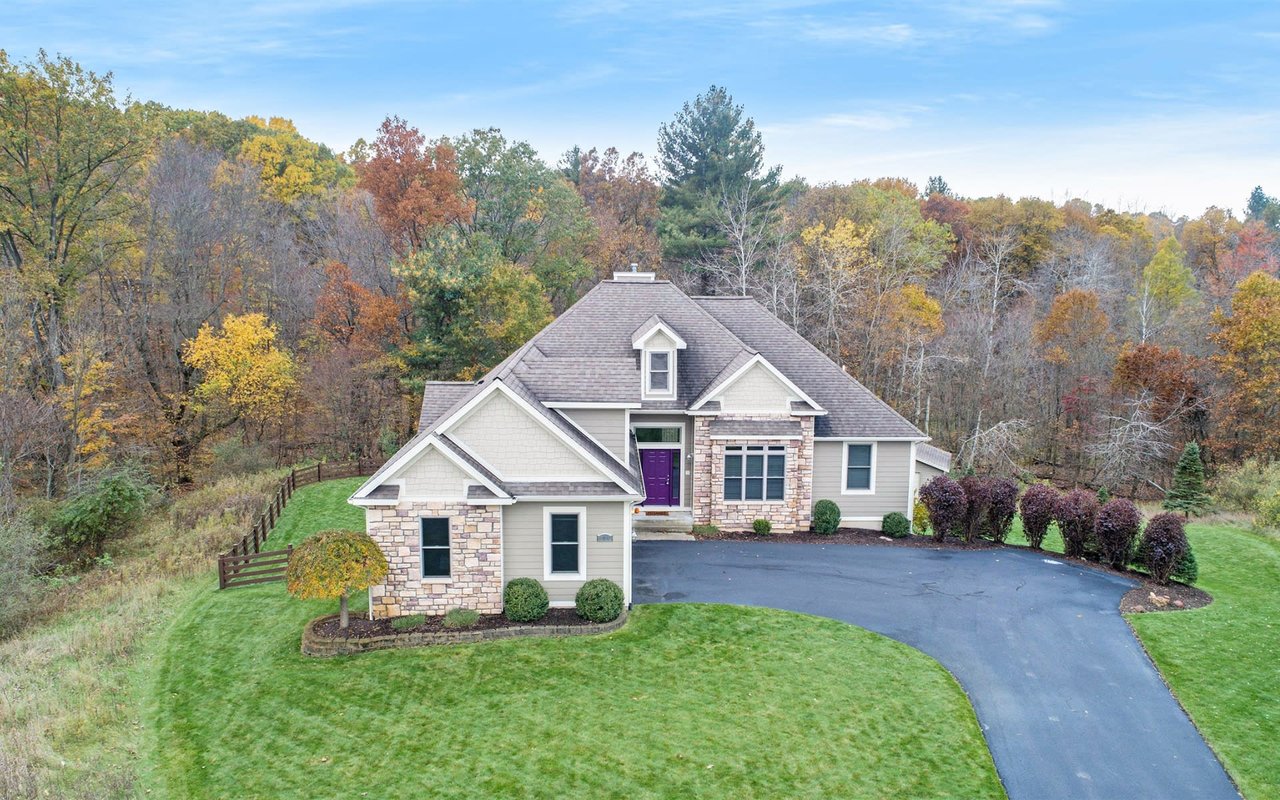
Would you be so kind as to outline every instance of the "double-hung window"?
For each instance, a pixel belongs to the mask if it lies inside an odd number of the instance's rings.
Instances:
[[[724,498],[728,501],[780,501],[784,499],[785,483],[785,446],[760,446],[729,446],[725,448],[724,465]]]
[[[672,356],[670,351],[648,351],[648,392],[656,394],[667,394],[672,392],[671,360]]]
[[[848,443],[846,447],[845,491],[850,492],[869,492],[873,490],[873,477],[874,445],[869,443],[862,444]]]
[[[584,511],[577,509],[547,509],[546,514],[546,579],[576,579],[584,576]]]
[[[449,518],[422,518],[421,523],[421,545],[422,577],[426,579],[437,578],[449,578],[451,574],[450,561]]]

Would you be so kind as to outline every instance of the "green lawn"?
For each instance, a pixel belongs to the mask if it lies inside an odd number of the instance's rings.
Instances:
[[[1131,615],[1128,619],[1175,693],[1248,799],[1280,798],[1280,641],[1280,542],[1232,525],[1193,524],[1187,530],[1200,566],[1200,586],[1214,595],[1214,603],[1203,609],[1170,613]]]
[[[180,611],[161,645],[147,715],[150,738],[143,784],[159,797],[353,797],[561,797],[1003,797],[1003,792],[970,705],[959,686],[941,666],[919,652],[880,636],[839,622],[776,611],[709,605],[639,606],[624,630],[601,637],[503,641],[478,645],[382,652],[330,660],[307,659],[298,653],[301,625],[336,604],[294,601],[279,584],[220,592],[205,589]],[[342,502],[360,481],[337,481],[302,489],[288,507],[271,543],[295,542],[326,526],[361,526],[362,514]]]

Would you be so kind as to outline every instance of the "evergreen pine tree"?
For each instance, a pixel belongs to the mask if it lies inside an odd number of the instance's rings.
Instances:
[[[1187,442],[1175,468],[1172,487],[1166,492],[1163,508],[1172,511],[1182,511],[1187,518],[1192,514],[1199,514],[1208,508],[1211,498],[1205,489],[1205,478],[1199,445],[1195,442]]]

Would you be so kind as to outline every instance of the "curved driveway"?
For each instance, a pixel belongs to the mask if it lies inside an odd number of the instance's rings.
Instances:
[[[634,543],[634,602],[718,602],[772,607],[838,619],[876,631],[926,652],[947,667],[967,690],[1009,796],[1015,800],[1051,798],[1105,798],[1110,799],[1239,798],[1230,779],[1171,695],[1118,611],[1118,600],[1134,584],[1119,577],[1063,563],[1039,553],[1012,550],[954,551],[890,547],[740,542],[663,542]],[[849,664],[851,676],[856,677],[858,664]]]

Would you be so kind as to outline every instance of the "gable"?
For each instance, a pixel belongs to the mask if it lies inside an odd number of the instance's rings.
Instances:
[[[680,343],[678,343],[665,332],[661,330],[655,330],[644,342],[644,349],[649,350],[675,350],[680,348]]]
[[[448,429],[449,436],[494,471],[502,480],[581,480],[598,481],[611,479],[576,453],[558,436],[502,392],[495,391]]]
[[[721,402],[721,411],[733,413],[756,412],[781,413],[790,413],[790,401],[797,398],[795,393],[762,364],[757,363],[751,366],[729,384],[718,391],[713,397]]]
[[[387,479],[404,481],[400,499],[461,499],[466,497],[466,485],[475,481],[432,445],[425,450]]]

